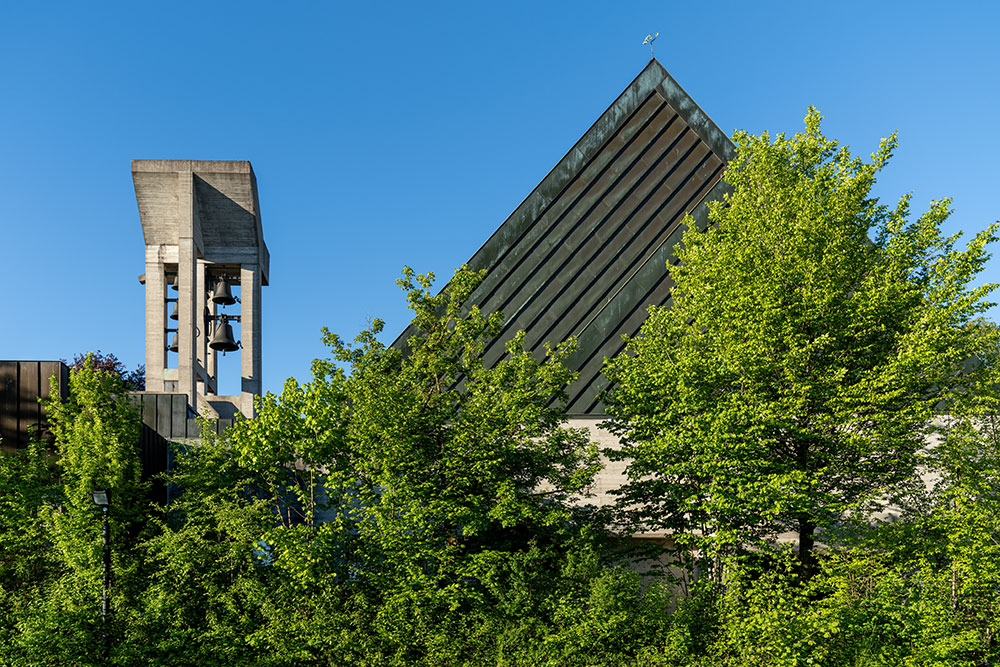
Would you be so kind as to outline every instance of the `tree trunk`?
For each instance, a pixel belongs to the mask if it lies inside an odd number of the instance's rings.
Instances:
[[[807,580],[815,574],[817,566],[817,562],[814,550],[815,544],[815,534],[816,524],[807,516],[801,514],[798,521],[799,527],[799,558],[803,580]]]
[[[814,551],[816,523],[807,512],[803,512],[798,515],[799,551],[799,558],[802,580],[807,582],[815,573],[817,564]],[[799,441],[796,444],[796,461],[798,469],[808,474],[809,470],[809,451],[807,442]]]

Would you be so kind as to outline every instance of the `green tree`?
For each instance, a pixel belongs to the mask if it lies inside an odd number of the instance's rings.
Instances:
[[[40,442],[21,450],[12,452],[0,452],[0,554],[0,661],[11,663],[11,656],[18,651],[23,639],[18,629],[18,622],[23,620],[41,596],[44,586],[54,578],[60,570],[58,562],[51,550],[43,509],[58,500],[57,473],[53,465],[53,458]]]
[[[893,498],[900,486],[914,479],[935,406],[963,385],[962,365],[981,339],[981,328],[964,326],[990,305],[983,301],[994,285],[970,286],[988,256],[985,248],[996,238],[997,224],[976,235],[965,250],[956,250],[957,236],[945,237],[940,229],[949,214],[949,200],[933,202],[929,211],[911,223],[907,196],[890,210],[870,195],[876,177],[897,145],[893,134],[866,163],[821,134],[821,116],[810,108],[803,132],[791,137],[736,133],[737,153],[724,174],[732,193],[710,206],[708,227],[690,225],[677,249],[672,305],[652,309],[640,332],[606,369],[615,386],[607,398],[612,428],[624,441],[619,456],[631,460],[622,500],[639,523],[678,532],[678,542],[710,547],[716,555],[771,544],[784,531],[797,533],[800,562],[807,573],[814,570],[816,532],[864,516]]]
[[[978,323],[973,326],[984,340],[970,363],[971,369],[950,405],[949,415],[939,419],[940,429],[938,443],[929,453],[929,469],[935,473],[934,483],[918,507],[929,507],[929,512],[912,512],[902,517],[901,526],[889,526],[907,537],[903,551],[925,568],[936,567],[944,576],[952,614],[960,619],[967,632],[995,650],[1000,632],[1000,601],[996,598],[1000,585],[1000,330],[993,324]]]
[[[294,627],[297,609],[308,608],[314,590],[289,605],[285,581],[265,565],[262,538],[276,521],[254,471],[239,466],[226,438],[216,436],[207,423],[200,442],[186,447],[175,445],[175,463],[168,475],[173,491],[171,503],[160,516],[150,516],[151,529],[141,545],[146,575],[142,590],[134,597],[123,632],[131,664],[178,665],[289,664],[288,660],[264,658],[271,651],[261,648],[256,635],[268,627],[268,612],[278,607],[281,624]]]
[[[433,297],[428,290],[431,278],[407,272],[401,282],[415,315],[417,334],[409,339],[406,351],[385,347],[375,339],[382,323],[358,337],[358,347],[346,347],[335,336],[326,336],[339,362],[350,364],[351,372],[342,385],[350,410],[341,423],[350,466],[342,468],[362,495],[364,530],[373,530],[385,552],[406,557],[393,565],[435,573],[451,562],[470,568],[466,555],[540,538],[572,518],[575,510],[569,500],[580,496],[599,469],[596,450],[585,431],[564,428],[563,391],[574,376],[561,362],[570,347],[558,346],[540,362],[522,348],[523,334],[507,342],[507,356],[492,368],[484,368],[480,357],[486,342],[500,331],[501,315],[462,311],[462,305],[482,276],[459,271],[443,292]],[[321,372],[335,376],[343,371],[320,365]]]
[[[538,601],[560,580],[560,560],[589,522],[586,510],[575,505],[599,469],[596,449],[585,432],[564,427],[565,388],[575,375],[561,363],[570,346],[555,347],[540,361],[522,348],[523,334],[507,342],[507,357],[488,369],[480,358],[486,343],[500,332],[501,316],[462,308],[482,275],[460,270],[438,296],[430,295],[431,276],[416,276],[408,269],[399,284],[407,293],[416,332],[403,351],[381,345],[375,337],[382,324],[378,322],[351,347],[328,335],[336,360],[351,367],[342,387],[351,409],[342,422],[344,450],[339,456],[341,475],[332,485],[332,497],[350,495],[361,509],[354,522],[364,548],[356,572],[378,592],[380,612],[374,627],[395,628],[382,647],[411,660],[429,650],[419,642],[420,634],[434,635],[440,618],[460,619],[447,611],[464,609],[488,616],[498,600],[507,597],[506,587],[519,562],[537,549],[534,566],[550,573],[550,584],[533,591],[520,591]],[[450,661],[448,651],[462,650],[456,642],[442,642],[436,661]],[[342,372],[330,366],[320,370],[335,377]],[[400,628],[423,628],[416,635]]]

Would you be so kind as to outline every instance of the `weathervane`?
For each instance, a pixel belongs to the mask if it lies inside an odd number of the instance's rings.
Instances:
[[[654,34],[648,34],[644,40],[643,45],[649,44],[650,48],[650,56],[653,60],[653,43],[659,34],[658,32]]]

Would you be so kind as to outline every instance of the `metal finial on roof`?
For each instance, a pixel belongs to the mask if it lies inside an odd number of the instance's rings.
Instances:
[[[653,43],[659,34],[658,32],[654,34],[651,33],[647,35],[643,42],[643,45],[649,44],[650,48],[650,54],[651,60],[653,57]]]

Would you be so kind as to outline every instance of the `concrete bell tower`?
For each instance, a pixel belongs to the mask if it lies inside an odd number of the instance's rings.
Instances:
[[[268,284],[269,254],[263,238],[255,175],[248,161],[132,160],[132,173],[145,244],[145,274],[139,278],[145,287],[146,355],[146,392],[187,394],[189,408],[212,417],[230,418],[239,413],[252,418],[254,397],[261,395],[261,287]],[[231,396],[218,396],[218,349],[241,355],[241,394]],[[240,288],[240,302],[222,306],[212,298],[220,296],[220,279]],[[241,342],[225,342],[226,324],[239,321]]]

